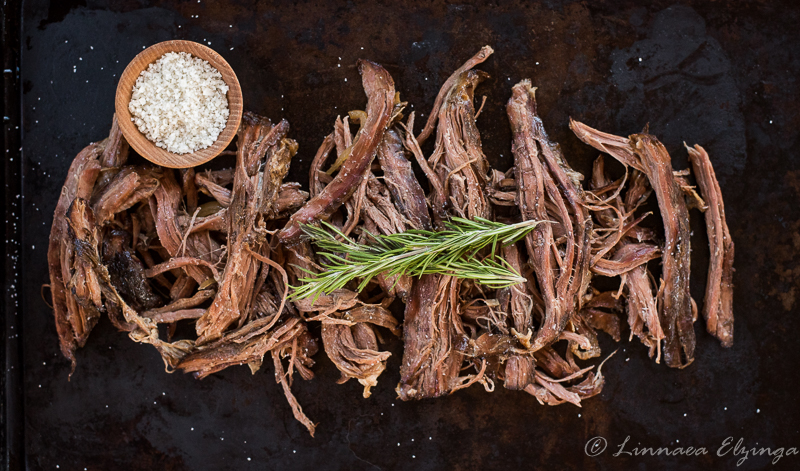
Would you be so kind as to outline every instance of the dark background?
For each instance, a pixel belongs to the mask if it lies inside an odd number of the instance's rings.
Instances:
[[[99,1],[33,0],[24,2],[18,52],[13,35],[4,39],[4,63],[21,60],[21,74],[5,72],[6,256],[4,445],[6,466],[39,470],[183,469],[604,469],[735,468],[737,457],[715,455],[725,437],[742,438],[745,447],[800,447],[800,421],[797,338],[800,289],[800,161],[798,157],[800,46],[800,13],[794,2],[656,1],[645,7],[639,1],[451,3],[433,2],[331,3],[229,1]],[[314,439],[293,418],[269,365],[253,377],[246,367],[230,368],[201,382],[181,373],[166,374],[156,350],[132,342],[103,319],[77,357],[77,372],[68,382],[69,363],[60,355],[51,312],[39,293],[47,279],[46,252],[52,214],[70,161],[85,145],[108,135],[117,79],[129,60],[146,46],[168,39],[195,40],[220,52],[236,70],[243,88],[246,109],[289,122],[300,147],[289,178],[307,185],[307,165],[338,114],[365,106],[355,62],[359,57],[378,61],[392,74],[403,99],[426,117],[443,79],[482,46],[489,43],[497,52],[481,67],[493,77],[477,90],[489,98],[478,121],[487,157],[501,171],[510,167],[510,134],[504,107],[513,83],[531,77],[545,125],[575,168],[586,172],[597,153],[579,142],[566,127],[570,116],[607,132],[628,135],[648,124],[672,153],[675,169],[687,167],[683,141],[707,148],[719,177],[736,250],[735,346],[724,350],[697,321],[698,346],[695,363],[685,370],[673,370],[649,360],[639,340],[619,343],[619,352],[605,365],[606,387],[601,395],[576,406],[545,407],[525,393],[474,387],[434,401],[403,403],[394,394],[402,345],[396,340],[388,346],[394,354],[371,399],[362,399],[358,383],[335,384],[339,372],[319,353],[313,382],[297,381],[293,389],[308,416],[319,425]],[[701,215],[693,211],[692,293],[702,301],[709,250]],[[627,435],[628,446],[704,446],[710,451],[705,457],[611,457]],[[608,451],[593,459],[584,453],[585,442],[596,435],[608,439]],[[5,28],[13,31],[21,10],[14,1],[4,9]],[[768,469],[770,457],[748,458],[738,469]],[[787,456],[774,468],[799,469],[800,456]],[[21,126],[14,101],[21,91]],[[604,355],[616,348],[603,336]],[[17,142],[22,131],[22,168]]]

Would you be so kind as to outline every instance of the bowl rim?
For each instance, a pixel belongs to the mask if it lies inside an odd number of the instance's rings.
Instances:
[[[170,40],[157,43],[143,50],[130,61],[121,75],[117,86],[115,98],[115,109],[120,128],[131,147],[144,158],[156,164],[171,168],[187,168],[197,166],[207,162],[219,155],[232,141],[238,130],[243,113],[242,92],[238,79],[233,69],[221,55],[209,47],[193,41],[181,40]],[[157,146],[143,135],[132,121],[130,112],[128,108],[134,85],[141,72],[168,52],[186,52],[206,61],[220,72],[228,88],[227,95],[229,114],[226,124],[214,143],[207,148],[184,154],[173,153]]]

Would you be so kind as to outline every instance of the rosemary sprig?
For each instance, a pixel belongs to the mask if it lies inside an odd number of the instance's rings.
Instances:
[[[367,245],[354,242],[329,223],[323,222],[323,227],[305,225],[303,229],[317,247],[321,256],[328,260],[322,267],[326,270],[318,274],[306,271],[311,276],[299,279],[305,284],[293,288],[291,299],[317,298],[343,287],[353,279],[362,279],[357,290],[362,291],[374,276],[382,273],[390,277],[396,275],[420,276],[426,274],[445,274],[472,280],[496,289],[510,286],[526,281],[505,260],[495,254],[499,246],[509,245],[521,239],[542,222],[531,220],[509,225],[480,218],[473,220],[453,217],[442,231],[414,230],[388,235],[369,235],[374,243]],[[482,259],[477,258],[478,251],[490,246],[489,255]]]

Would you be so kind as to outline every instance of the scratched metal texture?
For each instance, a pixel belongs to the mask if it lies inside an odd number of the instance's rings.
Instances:
[[[800,447],[800,427],[797,332],[800,328],[800,176],[799,139],[800,13],[793,2],[664,1],[520,2],[390,2],[120,1],[29,0],[23,3],[21,49],[23,167],[21,295],[17,309],[22,318],[24,426],[19,428],[27,470],[373,469],[734,469],[738,457],[715,455],[725,437],[744,438],[744,446]],[[294,419],[269,366],[253,376],[246,367],[232,367],[201,382],[181,373],[167,374],[155,349],[134,343],[103,319],[77,355],[77,371],[68,382],[69,363],[60,355],[51,312],[39,293],[47,281],[46,250],[54,207],[71,159],[89,142],[103,139],[110,127],[116,81],[128,61],[144,47],[171,38],[205,43],[228,59],[242,83],[246,109],[292,124],[290,135],[301,144],[288,179],[307,185],[307,165],[338,114],[364,107],[365,100],[355,64],[360,57],[378,61],[391,73],[403,99],[425,117],[444,78],[486,43],[497,51],[481,68],[492,76],[476,93],[488,97],[478,123],[487,157],[501,171],[511,165],[510,134],[504,107],[513,84],[526,77],[533,80],[545,126],[572,165],[586,173],[597,153],[579,142],[566,127],[570,116],[606,131],[628,135],[646,126],[666,144],[677,170],[688,165],[682,143],[705,145],[716,167],[736,248],[735,345],[723,350],[697,321],[697,360],[683,371],[653,363],[638,340],[618,344],[619,352],[605,365],[606,389],[581,407],[542,407],[529,395],[497,388],[491,395],[478,386],[438,400],[404,403],[396,399],[401,342],[391,341],[389,366],[370,399],[362,399],[358,383],[335,384],[339,373],[320,352],[313,381],[296,381],[293,389],[308,416],[319,425],[314,439]],[[693,212],[692,294],[701,303],[709,254],[701,214]],[[611,456],[628,435],[628,447],[707,447],[710,454],[699,457]],[[606,437],[609,448],[597,458],[585,455],[584,446],[594,436]],[[749,457],[738,469],[769,468],[770,457]],[[800,456],[787,456],[774,468],[799,469]],[[618,347],[601,334],[604,356]]]

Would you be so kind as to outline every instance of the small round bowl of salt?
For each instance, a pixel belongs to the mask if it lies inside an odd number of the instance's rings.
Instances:
[[[116,92],[115,105],[118,122],[125,137],[135,151],[153,163],[169,168],[186,168],[200,165],[216,157],[230,144],[238,129],[243,112],[242,91],[234,71],[221,55],[204,45],[192,41],[175,40],[158,43],[144,50],[133,59],[121,75]]]

